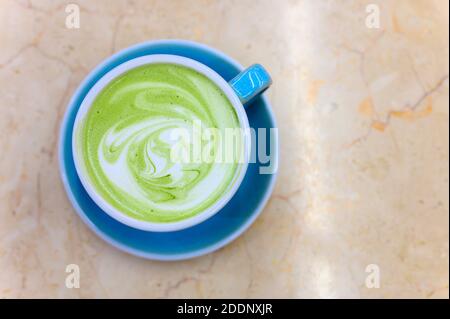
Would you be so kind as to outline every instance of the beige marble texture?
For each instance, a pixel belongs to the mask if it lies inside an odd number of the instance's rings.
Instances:
[[[0,297],[86,298],[91,297],[189,297],[202,298],[225,297],[399,298],[408,297],[431,298],[449,296],[449,30],[448,0],[398,0],[394,1],[356,0],[164,1],[74,0],[81,8],[80,30],[65,28],[67,1],[33,0],[0,0]],[[281,157],[279,176],[274,193],[259,219],[245,234],[220,251],[193,260],[171,263],[148,261],[120,252],[96,237],[82,222],[71,207],[60,181],[56,152],[59,126],[71,94],[90,69],[117,50],[142,41],[160,38],[181,38],[199,41],[218,48],[246,65],[259,61],[270,70],[275,83],[268,93],[280,127]],[[66,264],[80,265],[80,289],[65,288]],[[368,28],[366,6],[373,3],[380,9],[380,28]],[[368,288],[366,266],[376,264],[381,274],[379,288]]]

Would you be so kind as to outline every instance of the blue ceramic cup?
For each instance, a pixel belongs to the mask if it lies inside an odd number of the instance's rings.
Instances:
[[[75,120],[72,146],[76,170],[81,181],[88,194],[103,211],[118,221],[128,226],[141,230],[159,232],[176,231],[191,227],[204,221],[220,211],[229,201],[237,191],[245,175],[250,158],[251,146],[250,130],[246,113],[244,109],[244,104],[250,104],[253,99],[268,88],[272,82],[268,73],[261,65],[257,64],[251,66],[240,73],[229,82],[225,81],[217,72],[205,65],[195,60],[176,55],[168,55],[154,54],[135,58],[127,61],[115,67],[98,80],[89,91],[81,104]],[[126,214],[113,206],[96,190],[88,173],[84,166],[84,157],[81,153],[77,134],[94,101],[103,89],[116,78],[133,69],[141,66],[161,63],[165,63],[184,66],[204,75],[216,84],[227,97],[234,109],[240,123],[240,127],[244,133],[243,138],[244,162],[236,173],[227,189],[215,203],[193,216],[182,220],[170,222],[154,222],[136,219]]]

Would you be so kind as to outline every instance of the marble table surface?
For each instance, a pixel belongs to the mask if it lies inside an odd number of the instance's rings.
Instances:
[[[349,1],[304,0],[212,1],[110,1],[72,1],[80,10],[80,28],[67,28],[67,1],[55,0],[0,0],[0,297],[86,298],[90,297],[187,298],[242,297],[383,298],[408,297],[431,298],[449,296],[449,94],[448,87],[449,23],[448,2],[443,0]],[[171,263],[148,261],[120,252],[95,236],[74,212],[63,189],[57,166],[57,143],[59,126],[71,94],[88,72],[102,60],[120,49],[139,42],[158,38],[183,38],[202,42],[222,50],[245,65],[258,62],[270,69],[274,83],[268,94],[278,121],[281,150],[279,174],[274,193],[260,217],[244,235],[217,252],[192,260]],[[67,264],[77,264],[80,268],[80,288],[66,288]],[[373,274],[378,274],[379,285],[373,285]]]

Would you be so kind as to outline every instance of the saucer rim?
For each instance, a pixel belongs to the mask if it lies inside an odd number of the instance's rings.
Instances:
[[[99,237],[112,246],[126,253],[139,257],[152,260],[169,261],[185,260],[205,255],[213,252],[227,245],[245,232],[262,212],[273,192],[278,175],[278,171],[275,172],[266,189],[264,196],[260,201],[249,218],[238,228],[222,239],[211,245],[187,253],[167,254],[163,254],[144,252],[121,243],[99,229],[86,215],[73,194],[72,188],[68,180],[67,173],[64,167],[64,138],[67,132],[70,111],[74,106],[75,99],[95,74],[107,65],[110,61],[123,55],[128,52],[152,45],[186,45],[200,48],[204,50],[209,51],[227,61],[241,71],[245,68],[232,58],[226,55],[220,51],[205,44],[187,40],[166,39],[141,42],[123,49],[108,57],[99,63],[92,71],[87,74],[74,92],[69,101],[59,130],[58,157],[59,174],[65,189],[66,195],[77,213],[85,224]],[[274,128],[278,127],[271,105],[264,93],[261,97],[267,106],[266,111],[273,123]],[[277,138],[276,144],[275,163],[279,164],[279,139]],[[229,201],[233,201],[233,196]]]

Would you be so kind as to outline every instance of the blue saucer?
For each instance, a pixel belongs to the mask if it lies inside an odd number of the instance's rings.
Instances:
[[[178,260],[196,257],[212,252],[224,246],[242,234],[253,222],[260,213],[267,202],[272,191],[276,177],[275,174],[259,174],[259,168],[265,165],[258,162],[250,164],[242,184],[230,202],[218,213],[203,223],[184,230],[166,233],[150,232],[141,231],[121,224],[102,211],[91,199],[83,187],[77,175],[73,161],[71,144],[73,125],[77,111],[82,101],[89,90],[103,75],[121,63],[136,57],[152,54],[173,54],[183,56],[197,60],[213,69],[228,81],[241,71],[243,67],[222,53],[204,45],[193,42],[176,40],[162,40],[143,43],[126,49],[110,57],[93,70],[81,84],[70,100],[60,131],[59,154],[59,161],[61,176],[69,199],[84,222],[100,237],[112,245],[126,252],[145,258],[157,260]],[[275,120],[268,101],[263,95],[257,99],[252,106],[247,109],[250,126],[254,128],[276,128]],[[278,160],[278,145],[274,145],[277,152],[275,161]],[[267,143],[269,143],[269,134],[266,134]]]

